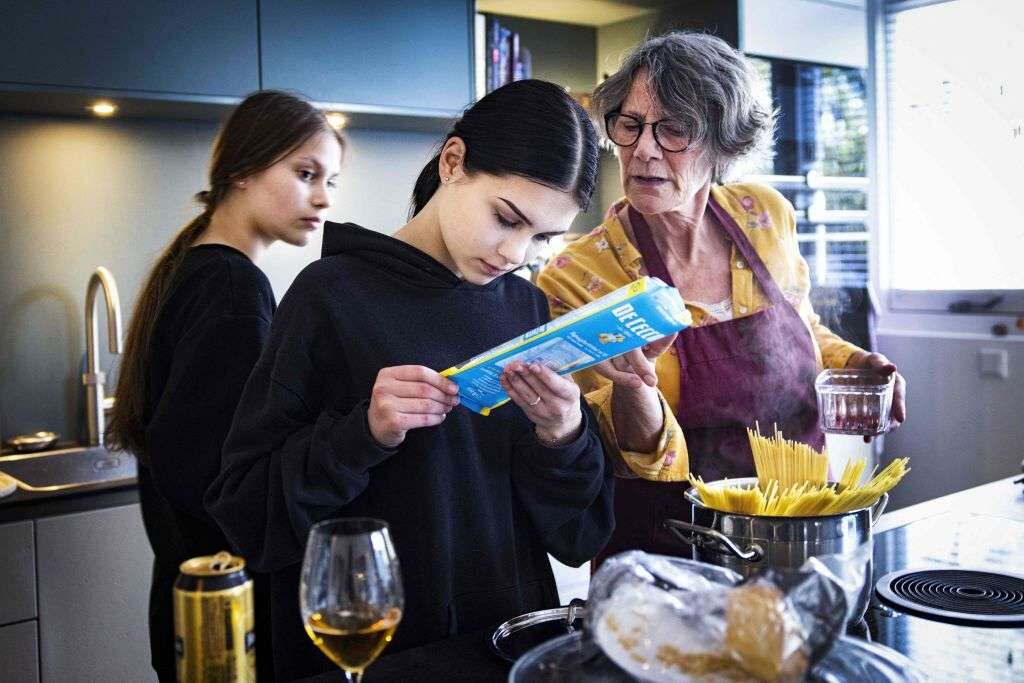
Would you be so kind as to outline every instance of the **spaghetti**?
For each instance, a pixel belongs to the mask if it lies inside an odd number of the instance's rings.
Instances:
[[[762,436],[758,425],[756,431],[748,428],[747,433],[754,459],[760,488],[765,488],[771,480],[777,481],[784,488],[796,483],[810,482],[817,484],[827,484],[828,472],[828,458],[826,454],[818,452],[806,444],[785,439],[776,425],[774,437],[770,438]]]
[[[776,427],[774,438],[760,436],[759,431],[748,430],[757,473],[757,483],[745,485],[725,482],[709,485],[700,478],[689,477],[690,482],[697,490],[704,505],[719,511],[751,515],[788,517],[836,515],[873,506],[881,496],[896,486],[909,471],[907,458],[895,459],[863,485],[859,483],[867,464],[866,458],[852,459],[847,463],[838,482],[827,482],[828,462],[825,453],[818,453],[808,446],[784,439]]]

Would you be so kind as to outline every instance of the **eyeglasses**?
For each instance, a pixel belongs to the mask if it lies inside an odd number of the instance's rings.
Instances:
[[[642,135],[645,126],[651,126],[654,139],[662,149],[668,152],[681,152],[687,149],[691,141],[689,128],[684,124],[668,119],[664,119],[653,122],[645,122],[634,116],[617,112],[611,112],[605,116],[606,131],[612,142],[620,147],[628,147],[634,145]]]

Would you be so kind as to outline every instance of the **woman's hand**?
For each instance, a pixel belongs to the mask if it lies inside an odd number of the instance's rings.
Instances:
[[[678,333],[673,333],[652,342],[640,348],[636,349],[594,366],[596,371],[616,384],[616,388],[628,388],[636,390],[645,387],[655,387],[657,383],[655,364],[656,359],[672,346]]]
[[[852,355],[847,364],[848,368],[872,369],[887,377],[895,373],[892,404],[888,429],[889,431],[897,429],[906,420],[906,408],[905,404],[906,382],[902,375],[897,372],[897,366],[881,353],[875,353],[859,352]],[[866,442],[870,441],[872,437],[865,437]]]
[[[507,365],[499,380],[502,387],[535,425],[537,438],[544,446],[557,447],[570,443],[578,437],[583,419],[580,404],[580,390],[572,380],[559,375],[540,363],[526,364],[515,362]]]
[[[386,447],[396,447],[404,441],[407,432],[412,429],[433,426],[441,423],[451,409],[459,403],[457,384],[429,368],[409,365],[384,368],[378,373],[372,392],[368,413],[368,421],[372,436],[380,444]]]
[[[639,348],[595,366],[598,373],[612,381],[613,385],[612,406],[612,418],[618,448],[629,451],[649,452],[655,449],[664,425],[664,415],[657,387],[656,359],[671,347],[678,334],[673,333]]]

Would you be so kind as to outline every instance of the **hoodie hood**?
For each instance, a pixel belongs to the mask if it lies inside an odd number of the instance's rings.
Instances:
[[[323,230],[322,258],[344,255],[365,262],[388,274],[407,280],[419,286],[445,288],[490,288],[503,278],[498,278],[486,285],[477,285],[465,281],[435,259],[413,246],[393,237],[367,229],[353,223],[337,223],[326,220]]]

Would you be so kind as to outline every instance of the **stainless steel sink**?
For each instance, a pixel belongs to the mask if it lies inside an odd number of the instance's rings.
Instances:
[[[137,476],[137,462],[133,455],[123,452],[113,452],[99,446],[70,448],[37,453],[5,455],[0,457],[0,470],[17,480],[19,489],[31,492],[58,491],[99,484],[134,480]]]

